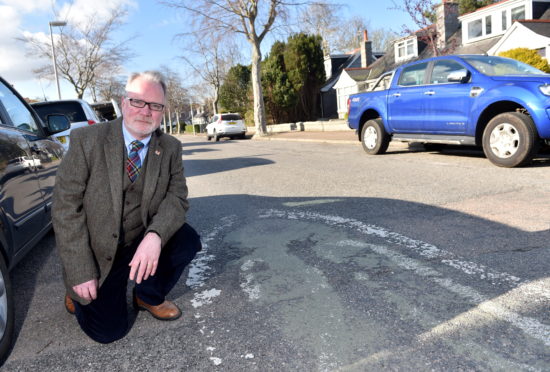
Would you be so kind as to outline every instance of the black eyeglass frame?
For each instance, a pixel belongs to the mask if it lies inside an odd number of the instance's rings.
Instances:
[[[165,105],[158,103],[151,102],[147,102],[143,100],[127,97],[125,97],[129,102],[131,106],[138,108],[143,108],[147,105],[151,111],[163,111]]]

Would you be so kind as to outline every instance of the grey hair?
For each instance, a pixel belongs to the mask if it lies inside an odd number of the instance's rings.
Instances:
[[[151,70],[141,72],[135,72],[131,74],[127,81],[126,87],[125,88],[128,92],[129,87],[133,81],[139,78],[160,84],[163,90],[163,92],[166,96],[166,83],[163,75],[159,71]]]

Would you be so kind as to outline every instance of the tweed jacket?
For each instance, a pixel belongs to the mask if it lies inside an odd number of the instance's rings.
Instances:
[[[111,269],[117,250],[122,220],[123,186],[123,179],[126,175],[125,165],[126,159],[121,117],[113,121],[72,130],[69,149],[57,172],[52,211],[52,218],[57,248],[62,261],[64,282],[70,296],[83,304],[89,302],[77,296],[71,287],[97,278],[100,286]],[[152,135],[146,159],[147,170],[144,175],[143,195],[141,201],[141,215],[145,231],[154,231],[160,235],[163,246],[180,227],[184,224],[188,207],[186,182],[183,172],[181,144],[178,140],[157,130]]]

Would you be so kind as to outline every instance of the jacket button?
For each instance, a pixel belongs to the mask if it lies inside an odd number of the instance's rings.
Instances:
[[[112,257],[110,256],[108,256],[104,258],[108,261],[112,261]]]
[[[113,232],[113,236],[112,234],[113,238],[118,238],[118,234],[114,233]]]

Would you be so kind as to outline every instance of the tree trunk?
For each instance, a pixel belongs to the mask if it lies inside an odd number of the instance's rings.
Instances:
[[[265,108],[261,82],[261,54],[259,41],[251,42],[252,46],[252,82],[254,101],[254,119],[256,130],[256,135],[263,136],[267,135],[266,120]]]

